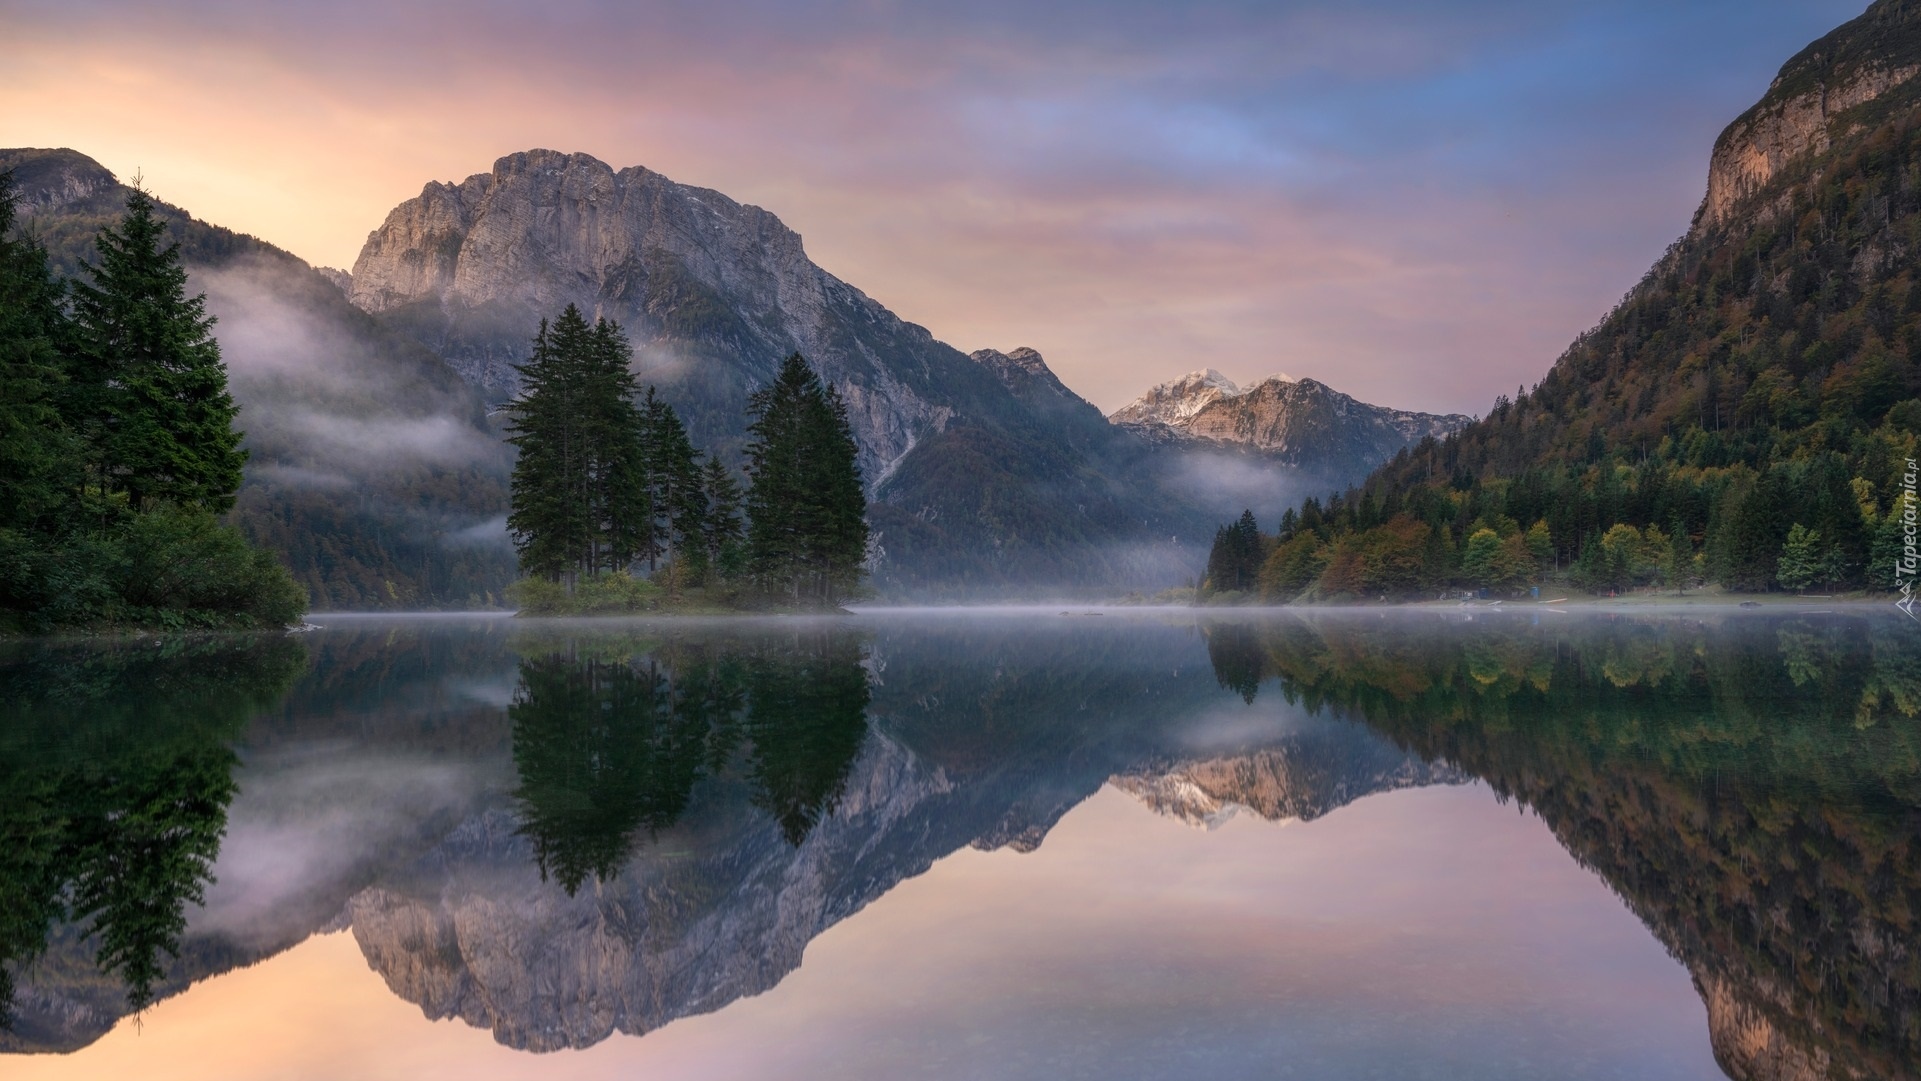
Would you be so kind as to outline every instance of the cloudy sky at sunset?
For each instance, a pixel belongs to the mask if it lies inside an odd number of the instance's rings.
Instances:
[[[751,2],[323,3],[0,1],[0,146],[72,146],[210,221],[259,235],[316,263],[349,267],[369,230],[426,182],[484,172],[498,155],[535,146],[590,153],[617,167],[637,164],[768,208],[801,233],[814,260],[958,348],[1035,346],[1069,384],[1107,410],[1185,370],[1211,366],[1242,382],[1275,371],[1318,378],[1368,401],[1420,409],[1482,412],[1494,394],[1537,379],[1571,336],[1595,322],[1686,225],[1701,196],[1713,136],[1759,95],[1787,56],[1862,9],[1866,0],[1303,2]]]

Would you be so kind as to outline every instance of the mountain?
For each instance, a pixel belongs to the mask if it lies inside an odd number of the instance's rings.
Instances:
[[[1328,553],[1388,547],[1389,520],[1404,514],[1461,550],[1469,534],[1489,528],[1505,542],[1537,520],[1550,532],[1540,566],[1571,568],[1576,583],[1601,590],[1643,584],[1664,573],[1682,582],[1701,577],[1736,589],[1897,587],[1903,473],[1921,438],[1921,188],[1921,6],[1907,0],[1882,0],[1789,60],[1758,103],[1728,126],[1712,148],[1706,194],[1688,230],[1597,326],[1577,339],[1534,387],[1441,443],[1420,446],[1382,468],[1314,531]],[[1420,585],[1498,585],[1506,577],[1436,560]],[[1804,555],[1783,575],[1785,543],[1797,525]],[[1659,572],[1658,546],[1670,549],[1679,571]]]
[[[1197,441],[1255,450],[1277,462],[1344,483],[1353,483],[1404,448],[1429,438],[1442,439],[1473,421],[1469,416],[1412,412],[1365,404],[1312,379],[1292,380],[1281,374],[1241,389],[1214,369],[1204,369],[1153,388],[1109,417],[1113,423],[1133,428],[1160,440]]]
[[[357,310],[327,277],[273,245],[196,219],[184,209],[160,203],[159,211],[180,247],[192,289],[206,292],[250,456],[232,520],[255,542],[275,550],[309,592],[315,608],[452,607],[483,603],[513,578],[513,556],[500,529],[486,527],[504,514],[507,458],[479,400],[436,355]],[[99,229],[118,223],[129,190],[97,162],[70,149],[0,149],[0,170],[13,169],[22,201],[22,228],[45,244],[57,274],[81,275]]]
[[[744,438],[746,399],[789,353],[801,352],[846,399],[873,508],[876,583],[892,594],[955,596],[1056,587],[1159,585],[1178,579],[1192,560],[1180,546],[1197,542],[1208,516],[1178,490],[1158,484],[1148,447],[1103,423],[1096,409],[1066,389],[1033,351],[961,353],[811,262],[797,234],[770,212],[638,167],[617,170],[587,155],[533,150],[501,157],[491,170],[457,183],[430,183],[371,233],[347,280],[353,302],[438,353],[485,399],[501,402],[518,389],[515,369],[539,323],[568,304],[623,324],[636,346],[638,373],[682,414],[696,443],[736,462]]]

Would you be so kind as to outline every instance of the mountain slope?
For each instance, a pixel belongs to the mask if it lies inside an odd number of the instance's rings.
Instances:
[[[435,355],[352,307],[334,284],[299,259],[265,242],[209,224],[163,202],[158,207],[180,245],[193,289],[206,292],[251,456],[232,519],[254,541],[277,551],[320,609],[458,605],[480,601],[512,579],[513,557],[503,538],[475,528],[504,513],[507,459],[474,396]],[[129,190],[93,160],[71,150],[0,149],[0,169],[13,169],[22,199],[22,227],[45,243],[58,275],[81,275],[99,229],[118,223]]]
[[[1600,589],[1649,580],[1650,557],[1631,553],[1645,539],[1673,546],[1683,570],[1739,589],[1775,588],[1786,538],[1796,524],[1819,535],[1810,545],[1817,585],[1893,587],[1901,477],[1921,427],[1921,79],[1921,4],[1883,0],[1787,62],[1763,100],[1727,128],[1715,145],[1706,197],[1689,230],[1599,325],[1576,341],[1535,387],[1445,442],[1424,443],[1382,470],[1314,530],[1325,540],[1364,533],[1405,512],[1459,545],[1482,526],[1510,538],[1516,525],[1545,521],[1553,542],[1546,566],[1575,566],[1577,578]],[[1601,538],[1617,526],[1638,531],[1623,543],[1603,548]],[[1484,583],[1458,568],[1433,580]]]

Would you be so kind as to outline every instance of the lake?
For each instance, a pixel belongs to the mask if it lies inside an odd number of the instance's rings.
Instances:
[[[1054,608],[761,619],[538,621],[476,616],[314,616],[318,630],[281,636],[0,644],[0,1075],[10,1079],[645,1078],[1913,1078],[1921,1074],[1921,628],[1895,612],[1695,611],[1628,615],[1479,609],[1257,613]]]

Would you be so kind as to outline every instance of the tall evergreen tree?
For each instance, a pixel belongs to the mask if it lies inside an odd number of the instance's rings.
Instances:
[[[707,512],[705,522],[705,562],[710,575],[724,581],[731,579],[739,573],[744,557],[745,531],[741,520],[742,492],[732,473],[718,457],[709,455],[702,477],[707,501]]]
[[[155,215],[152,198],[137,187],[128,198],[126,214],[116,229],[106,229],[96,238],[97,263],[89,268],[91,282],[73,283],[77,354],[71,385],[73,407],[88,443],[92,479],[102,492],[124,492],[135,511],[159,500],[223,513],[232,507],[246,457],[233,423],[239,409],[231,396],[203,294],[189,297],[178,242],[166,242],[166,223]]]
[[[644,419],[651,482],[649,496],[657,543],[655,553],[671,552],[677,560],[699,557],[697,551],[703,548],[707,499],[701,479],[697,455],[677,414],[650,386],[641,413]],[[655,569],[655,558],[649,557],[650,571]]]
[[[590,415],[587,364],[592,333],[577,308],[571,304],[551,326],[544,319],[535,338],[529,362],[520,366],[523,393],[512,405],[508,441],[519,450],[511,481],[512,509],[507,523],[525,573],[558,581],[590,571],[597,524],[589,464]]]
[[[61,305],[62,287],[51,275],[44,249],[30,239],[11,239],[18,201],[12,173],[0,173],[0,528],[33,529],[49,527],[69,492],[73,441],[58,408],[58,397],[64,377],[62,348],[69,333]]]
[[[748,535],[750,570],[762,589],[796,603],[832,604],[859,580],[869,537],[856,446],[841,397],[831,386],[825,386],[798,353],[787,358],[773,382],[750,398]]]
[[[590,570],[624,570],[643,559],[651,562],[659,549],[652,508],[646,417],[633,404],[639,390],[630,368],[632,350],[617,324],[598,320],[586,344],[585,383],[587,430],[583,436],[594,511],[593,530],[597,533]]]

